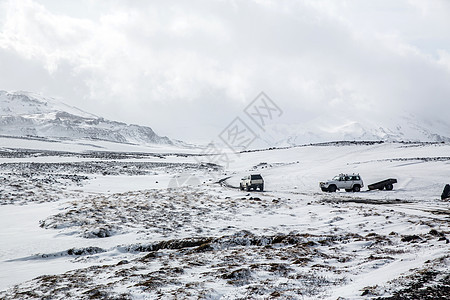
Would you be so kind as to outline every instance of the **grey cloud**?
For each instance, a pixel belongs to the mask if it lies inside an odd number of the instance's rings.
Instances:
[[[26,89],[63,97],[70,103],[99,115],[152,126],[159,133],[179,138],[210,139],[215,127],[218,133],[263,89],[286,111],[281,122],[298,123],[327,115],[338,114],[347,119],[356,119],[374,115],[392,118],[407,111],[428,118],[437,116],[435,107],[449,110],[450,89],[448,85],[450,70],[426,49],[423,43],[435,45],[434,52],[440,49],[449,51],[446,36],[435,30],[437,25],[446,22],[441,12],[428,11],[420,4],[403,1],[393,4],[384,0],[382,5],[369,8],[369,2],[352,2],[346,6],[327,1],[310,2],[306,1],[198,1],[182,2],[110,1],[82,2],[87,11],[85,15],[79,10],[64,9],[63,1],[26,1],[24,14],[7,13],[10,22],[24,25],[19,32],[4,26],[0,28],[0,60],[9,62],[10,72],[1,71],[2,81],[8,83],[3,88]],[[415,18],[422,18],[421,37],[416,39],[408,24],[416,28]],[[438,19],[428,28],[425,22],[435,15]],[[188,134],[179,128],[190,128]],[[399,24],[395,17],[406,23]]]

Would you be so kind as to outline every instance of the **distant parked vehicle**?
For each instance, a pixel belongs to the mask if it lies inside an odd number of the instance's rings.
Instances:
[[[446,199],[450,200],[450,184],[446,184],[444,188],[443,192],[441,196],[441,200],[445,200]]]
[[[374,190],[376,189],[381,190],[385,189],[388,190],[392,190],[393,188],[393,184],[397,183],[397,179],[391,178],[372,184],[368,185],[369,190]]]
[[[344,189],[348,192],[359,192],[364,185],[361,176],[358,174],[339,174],[331,180],[319,183],[321,190],[325,192],[336,192],[337,190]]]
[[[250,191],[251,189],[256,190],[258,187],[262,192],[264,188],[264,181],[261,175],[259,174],[253,174],[242,178],[240,184],[240,189],[243,190]]]

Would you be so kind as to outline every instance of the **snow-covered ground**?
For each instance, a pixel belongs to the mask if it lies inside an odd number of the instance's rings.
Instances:
[[[141,299],[172,298],[244,299],[251,298],[312,299],[348,299],[377,298],[446,299],[450,293],[450,215],[449,202],[440,200],[443,186],[450,181],[450,143],[332,143],[230,154],[230,165],[213,165],[214,157],[191,155],[202,150],[113,144],[100,141],[55,143],[46,141],[0,138],[0,211],[0,298],[50,298],[54,299],[79,298]],[[360,173],[366,185],[360,193],[323,193],[318,183],[342,172]],[[265,192],[248,192],[237,190],[240,178],[250,173],[261,173],[265,180]],[[393,191],[367,191],[367,185],[386,178],[398,178]]]

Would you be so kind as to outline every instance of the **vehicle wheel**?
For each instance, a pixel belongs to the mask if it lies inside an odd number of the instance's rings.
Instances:
[[[336,192],[337,188],[335,185],[330,185],[328,189],[328,191],[334,193],[332,192]]]
[[[260,185],[260,191],[262,192],[264,189],[264,185]]]
[[[392,190],[393,189],[393,185],[391,184],[389,184],[385,186],[386,190]]]
[[[352,189],[345,189],[346,192],[352,192]]]
[[[355,185],[353,188],[353,191],[356,192],[360,192],[360,186],[359,185]]]
[[[240,190],[243,191],[244,189],[244,188],[242,184],[240,184]]]
[[[250,191],[250,186],[246,185],[246,190],[247,192]]]
[[[383,190],[384,189],[384,185],[383,187],[380,187],[379,190]]]

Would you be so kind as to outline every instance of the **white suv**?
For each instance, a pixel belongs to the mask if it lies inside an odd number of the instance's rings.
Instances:
[[[254,174],[242,178],[240,184],[240,189],[243,190],[250,191],[250,189],[254,189],[255,191],[258,187],[260,190],[261,191],[263,191],[264,187],[264,181],[261,175],[259,174]]]
[[[321,190],[327,192],[336,192],[336,190],[344,189],[348,192],[359,192],[363,186],[363,180],[359,174],[339,174],[331,180],[324,182],[319,183]]]

